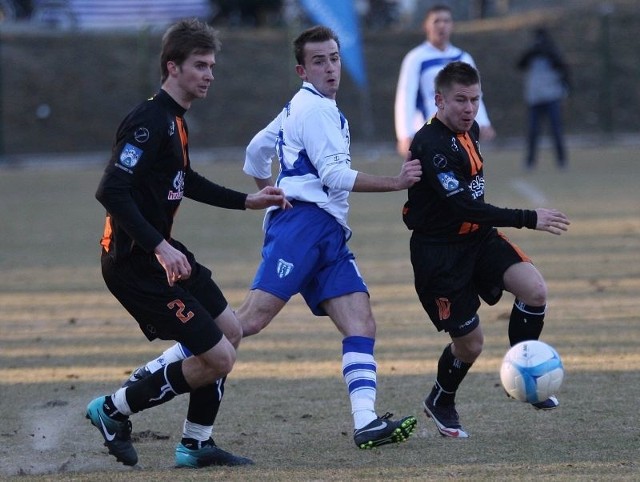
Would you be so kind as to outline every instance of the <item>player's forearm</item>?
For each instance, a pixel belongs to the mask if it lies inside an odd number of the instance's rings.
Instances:
[[[399,177],[373,175],[362,172],[358,172],[352,190],[354,192],[384,192],[397,191],[404,188],[401,183]]]

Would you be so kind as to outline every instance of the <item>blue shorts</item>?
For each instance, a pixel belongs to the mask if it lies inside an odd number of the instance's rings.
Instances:
[[[271,216],[266,232],[262,253],[262,261],[257,271],[252,287],[269,293],[287,302],[295,294],[300,293],[313,313],[318,316],[328,315],[320,306],[323,301],[356,292],[368,292],[367,287],[357,268],[355,257],[347,246],[344,228],[338,223],[334,217],[313,203],[294,202],[292,209],[275,211]]]

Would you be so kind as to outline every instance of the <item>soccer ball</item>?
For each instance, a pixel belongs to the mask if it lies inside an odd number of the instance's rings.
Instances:
[[[529,403],[536,403],[544,401],[557,392],[561,385],[564,377],[564,371],[562,362],[556,350],[546,343],[535,340],[531,340],[518,343],[510,348],[504,356],[500,371],[500,380],[507,394],[514,399]]]

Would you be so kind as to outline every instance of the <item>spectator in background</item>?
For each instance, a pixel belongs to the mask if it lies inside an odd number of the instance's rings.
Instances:
[[[434,79],[438,72],[450,62],[461,60],[475,67],[475,63],[470,54],[450,44],[450,37],[453,30],[453,18],[451,8],[445,5],[435,5],[427,11],[423,25],[427,40],[408,52],[402,62],[395,96],[395,125],[398,153],[405,159],[414,134],[436,113]],[[480,140],[491,140],[496,136],[483,102],[481,101],[476,120],[480,127]]]
[[[569,71],[567,65],[559,52],[547,30],[543,28],[537,28],[534,32],[534,42],[521,56],[517,63],[517,68],[524,71],[525,75],[524,84],[524,99],[528,107],[527,153],[525,161],[525,168],[529,170],[533,169],[536,163],[537,150],[540,133],[540,122],[543,117],[547,117],[550,125],[556,152],[556,161],[559,168],[564,169],[567,164],[567,155],[563,137],[562,104],[564,98],[568,95],[570,87]]]

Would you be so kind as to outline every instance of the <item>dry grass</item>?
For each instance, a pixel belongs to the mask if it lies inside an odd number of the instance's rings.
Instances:
[[[340,336],[327,319],[314,318],[299,299],[295,299],[263,334],[243,341],[236,366],[230,378],[215,437],[221,446],[255,459],[253,468],[176,471],[171,466],[186,407],[186,396],[132,418],[143,471],[124,468],[107,455],[96,432],[83,418],[84,405],[95,396],[113,390],[132,368],[161,351],[166,343],[149,343],[103,286],[98,270],[97,245],[103,212],[92,196],[102,168],[94,166],[48,169],[0,169],[0,189],[2,193],[0,277],[0,477],[22,474],[21,480],[344,480],[356,479],[557,480],[637,480],[640,476],[637,459],[640,436],[637,414],[640,359],[640,264],[640,196],[637,189],[639,155],[636,148],[573,149],[570,172],[557,173],[546,158],[538,172],[525,176],[518,171],[521,154],[515,151],[485,151],[489,201],[502,206],[535,207],[534,199],[566,211],[573,221],[570,233],[560,237],[528,231],[504,230],[531,255],[547,279],[550,290],[549,312],[543,338],[560,350],[567,372],[559,411],[543,414],[504,397],[498,381],[498,365],[507,345],[506,326],[511,299],[508,295],[496,307],[481,309],[487,347],[458,394],[459,410],[471,437],[468,441],[444,440],[420,413],[420,404],[433,379],[436,361],[447,339],[428,323],[413,291],[406,232],[399,215],[404,194],[353,194],[351,223],[356,233],[351,243],[370,288],[378,324],[379,410],[420,415],[417,433],[407,443],[362,453],[353,446],[347,393],[340,376]],[[212,269],[233,305],[240,304],[259,258],[261,214],[222,211],[185,202],[175,231]],[[201,171],[236,189],[253,189],[236,163],[203,164]],[[369,172],[395,173],[398,161],[385,158],[359,165]]]

